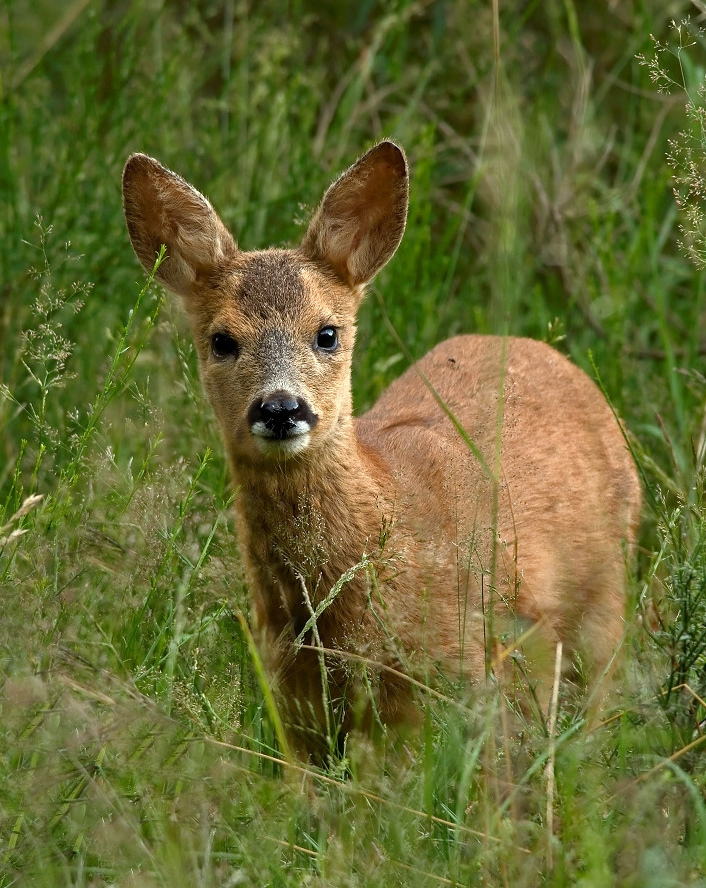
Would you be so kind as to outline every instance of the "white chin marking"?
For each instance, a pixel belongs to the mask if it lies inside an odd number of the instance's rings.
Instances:
[[[308,432],[282,439],[278,439],[273,437],[266,437],[253,433],[253,436],[259,451],[265,455],[274,457],[291,456],[303,452],[308,446],[310,436]]]

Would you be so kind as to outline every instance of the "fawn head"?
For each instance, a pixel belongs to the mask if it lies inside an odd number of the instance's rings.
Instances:
[[[133,248],[146,271],[151,271],[162,244],[167,252],[155,275],[159,282],[182,298],[194,332],[203,383],[220,424],[232,460],[278,461],[294,454],[311,459],[336,436],[346,432],[351,422],[350,368],[355,334],[355,317],[367,282],[387,263],[399,245],[405,227],[408,199],[408,172],[403,150],[387,140],[370,149],[326,191],[299,248],[242,252],[206,198],[178,176],[144,154],[130,156],[123,174],[124,211]]]

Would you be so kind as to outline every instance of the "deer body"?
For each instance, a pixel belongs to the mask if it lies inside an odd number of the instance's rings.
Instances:
[[[533,625],[548,648],[560,639],[570,652],[579,651],[599,670],[608,662],[623,632],[626,558],[634,545],[640,513],[640,484],[620,428],[602,394],[584,373],[547,345],[524,339],[466,335],[443,342],[393,384],[365,416],[352,417],[350,377],[356,313],[365,285],[393,254],[405,228],[408,174],[403,153],[387,141],[369,151],[327,191],[299,249],[241,252],[205,198],[174,174],[143,154],[131,157],[124,173],[125,212],[134,248],[149,270],[162,243],[168,251],[156,277],[183,299],[193,327],[204,385],[221,427],[235,485],[238,539],[254,599],[256,619],[293,720],[323,728],[327,707],[350,695],[351,678],[367,664],[378,664],[376,708],[385,722],[407,717],[410,688],[401,673],[424,675],[436,667],[449,676],[483,677],[496,639],[507,645]],[[322,656],[326,667],[328,701],[323,697]]]

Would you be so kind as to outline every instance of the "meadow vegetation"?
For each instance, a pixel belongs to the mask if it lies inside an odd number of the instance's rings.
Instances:
[[[64,4],[3,0],[0,17],[0,886],[514,886],[706,886],[706,512],[705,491],[706,418],[704,252],[704,82],[706,47],[694,6],[677,0],[493,3],[476,0],[365,0],[356,4],[285,0],[73,0]],[[142,275],[127,238],[120,205],[120,171],[130,151],[147,151],[205,191],[244,248],[296,243],[323,188],[382,135],[404,144],[412,167],[410,220],[401,248],[371,290],[360,317],[354,382],[356,409],[362,412],[407,364],[444,337],[471,331],[527,335],[549,341],[596,377],[626,423],[643,481],[646,501],[639,560],[631,580],[627,634],[614,668],[616,692],[603,709],[564,688],[553,724],[537,714],[517,713],[495,686],[419,691],[424,725],[408,738],[354,736],[324,771],[283,759],[267,689],[244,619],[249,609],[229,511],[231,491],[217,429],[200,390],[194,352],[180,308]]]

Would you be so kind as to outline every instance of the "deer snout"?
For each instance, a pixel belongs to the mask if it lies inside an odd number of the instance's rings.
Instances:
[[[251,431],[256,438],[281,441],[306,435],[311,431],[318,421],[318,416],[314,413],[305,398],[296,396],[289,392],[280,390],[274,392],[263,398],[257,398],[251,405],[248,412],[248,419]]]

